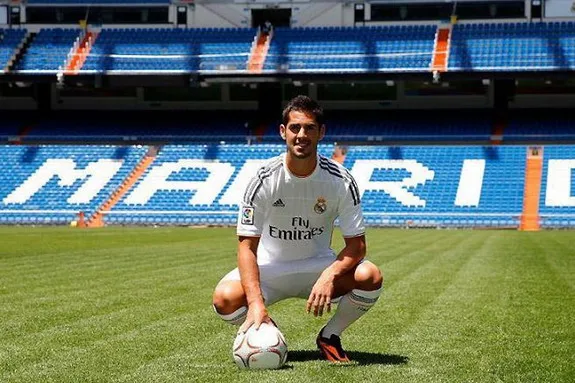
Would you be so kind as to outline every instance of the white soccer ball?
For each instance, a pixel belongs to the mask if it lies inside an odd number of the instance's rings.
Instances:
[[[240,369],[277,369],[283,366],[286,362],[288,351],[287,344],[283,335],[277,327],[271,324],[263,323],[257,331],[253,325],[248,329],[246,333],[239,332],[233,344],[233,359]]]

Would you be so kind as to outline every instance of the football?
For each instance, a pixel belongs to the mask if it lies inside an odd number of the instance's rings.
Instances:
[[[271,324],[263,323],[257,331],[253,325],[246,333],[239,332],[233,344],[233,358],[238,367],[242,369],[276,369],[280,368],[284,365],[287,358],[288,351],[287,344],[283,335],[277,327]]]

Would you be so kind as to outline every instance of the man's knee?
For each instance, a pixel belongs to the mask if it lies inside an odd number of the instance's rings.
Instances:
[[[217,312],[221,314],[229,314],[234,312],[243,306],[247,305],[243,289],[239,281],[227,281],[219,284],[216,288],[213,294],[213,305]]]
[[[374,264],[368,261],[365,261],[360,264],[357,267],[354,274],[354,278],[356,283],[356,288],[367,291],[379,289],[383,283],[383,277],[382,273],[378,267]]]

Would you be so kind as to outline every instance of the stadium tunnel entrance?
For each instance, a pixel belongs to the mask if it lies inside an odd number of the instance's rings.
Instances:
[[[252,9],[251,17],[252,21],[252,27],[256,28],[261,27],[263,28],[267,20],[275,27],[291,27],[291,16],[292,12],[291,8],[279,8],[271,9],[265,8],[267,9]]]

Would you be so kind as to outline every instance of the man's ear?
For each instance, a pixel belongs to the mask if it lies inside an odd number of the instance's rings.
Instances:
[[[280,135],[285,141],[286,137],[286,129],[285,125],[281,124],[280,125],[279,129],[280,133]]]
[[[321,124],[319,135],[319,140],[323,139],[324,135],[325,137],[325,132],[326,128],[324,123],[322,126]]]

